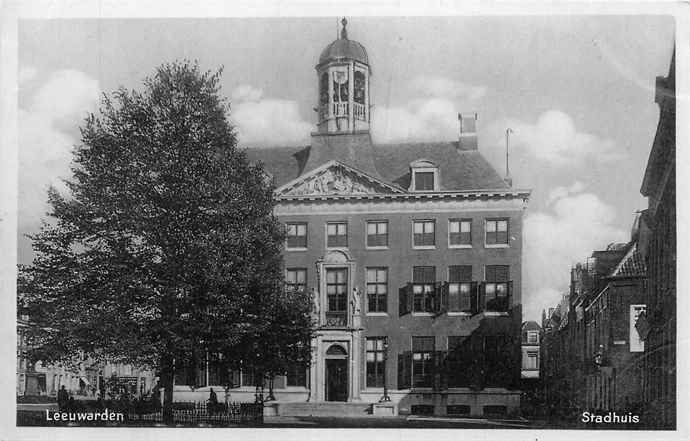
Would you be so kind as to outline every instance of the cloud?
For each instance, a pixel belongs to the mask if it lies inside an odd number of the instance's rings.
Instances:
[[[569,187],[564,187],[562,186],[556,187],[550,191],[546,201],[546,205],[550,205],[554,201],[561,199],[569,195],[579,193],[585,189],[585,185],[579,181],[577,181]]]
[[[487,93],[487,87],[472,85],[438,76],[420,76],[412,80],[408,86],[411,92],[409,101],[397,106],[375,106],[372,111],[372,134],[377,142],[386,142],[408,140],[445,140],[457,138],[458,126],[457,115],[458,111],[467,109],[467,103],[473,104]],[[284,146],[309,144],[309,135],[315,128],[314,122],[302,119],[296,101],[275,99],[264,97],[263,91],[250,85],[240,85],[231,91],[231,120],[236,125],[240,144],[254,147],[284,145]]]
[[[36,68],[32,66],[22,66],[19,70],[18,78],[20,86],[22,86],[31,81],[36,77],[38,72]]]
[[[562,294],[568,291],[571,266],[591,255],[592,251],[605,248],[607,244],[614,242],[626,242],[629,238],[629,233],[621,229],[615,224],[616,218],[615,208],[607,204],[594,194],[582,192],[583,186],[577,182],[569,187],[560,187],[552,191],[553,198],[545,211],[529,214],[524,221],[524,287],[523,299],[525,319],[539,320],[541,310],[557,304],[560,300]]]
[[[435,98],[420,102],[410,103],[404,106],[374,108],[372,114],[372,133],[377,142],[381,142],[433,140],[444,140],[456,138],[458,133],[457,108],[452,101],[439,98]]]
[[[241,85],[232,90],[231,95],[231,103],[251,101],[252,102],[256,102],[260,101],[263,95],[263,91],[259,89],[254,88],[249,85]]]
[[[429,97],[460,100],[465,101],[475,101],[485,96],[487,92],[487,87],[477,85],[473,85],[450,79],[438,76],[418,76],[411,82],[413,92],[418,97]]]
[[[296,101],[263,98],[263,91],[248,85],[242,85],[235,88],[231,93],[231,119],[237,129],[240,145],[257,147],[266,146],[275,146],[306,145],[309,141],[309,135],[314,128],[313,124],[302,119]]]
[[[377,106],[372,109],[372,135],[377,142],[413,141],[430,140],[457,140],[459,126],[457,118],[458,112],[474,108],[476,101],[483,97],[487,92],[487,88],[483,86],[472,85],[437,76],[420,76],[411,81],[411,97],[405,104],[394,106]]]
[[[614,141],[584,131],[576,126],[575,121],[571,116],[559,110],[554,109],[545,112],[538,116],[534,123],[514,118],[500,119],[486,125],[479,125],[479,149],[489,162],[499,171],[505,168],[506,128],[512,128],[509,138],[510,171],[515,186],[530,188],[550,188],[553,183],[571,179],[587,180],[587,176],[604,171],[600,169],[609,163],[623,159],[624,151]]]
[[[574,165],[580,165],[589,160],[600,162],[608,162],[620,159],[623,154],[612,140],[578,130],[572,117],[564,112],[555,109],[544,112],[540,115],[535,123],[526,122],[518,119],[510,119],[498,124],[494,124],[493,145],[502,145],[504,141],[505,129],[509,126],[513,131],[510,137],[510,145],[512,150],[521,150],[548,166],[563,167],[570,167]]]
[[[61,70],[52,73],[32,91],[26,90],[22,92],[28,94],[27,105],[18,111],[19,133],[19,153],[19,229],[34,229],[47,210],[47,189],[50,184],[60,189],[65,188],[60,178],[66,178],[70,176],[69,166],[72,158],[72,148],[78,141],[78,128],[88,112],[95,111],[98,102],[100,91],[98,81],[81,72],[73,70]],[[25,79],[35,78],[38,72],[29,66],[19,70],[25,72]]]

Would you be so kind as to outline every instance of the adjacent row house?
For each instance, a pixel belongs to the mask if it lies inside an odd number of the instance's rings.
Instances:
[[[676,189],[675,170],[676,140],[675,123],[676,115],[675,74],[675,51],[667,77],[657,77],[655,102],[659,105],[660,113],[659,122],[643,179],[640,193],[648,198],[648,207],[643,214],[650,231],[649,239],[640,246],[650,275],[645,298],[647,309],[642,318],[639,328],[645,343],[644,386],[644,406],[645,418],[658,428],[671,429],[676,428],[676,350],[677,336],[676,249]]]
[[[639,411],[641,404],[642,365],[644,345],[635,326],[640,313],[645,310],[646,269],[638,248],[640,237],[640,216],[634,225],[630,242],[623,244],[610,244],[605,250],[594,251],[588,260],[574,266],[571,271],[570,292],[564,296],[560,305],[543,314],[542,363],[542,376],[545,402],[558,414],[564,417],[573,417],[585,411]]]

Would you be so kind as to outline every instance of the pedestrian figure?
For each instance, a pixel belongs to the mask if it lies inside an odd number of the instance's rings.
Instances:
[[[213,389],[214,388],[210,388],[210,394],[208,402],[208,409],[209,413],[212,413],[217,411],[218,407],[218,401],[217,396]]]
[[[152,402],[155,409],[158,410],[161,408],[160,391],[160,389],[159,382],[157,381],[152,391]]]
[[[64,410],[68,404],[69,398],[70,398],[68,393],[64,385],[63,384],[61,388],[58,392],[57,396],[57,400],[58,406],[60,410]]]

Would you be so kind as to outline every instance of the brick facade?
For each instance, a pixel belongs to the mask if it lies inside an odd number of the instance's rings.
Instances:
[[[485,405],[503,405],[512,411],[517,411],[520,361],[522,218],[524,202],[521,198],[508,197],[502,200],[440,202],[432,199],[424,202],[374,202],[358,205],[335,201],[301,203],[298,209],[291,203],[281,204],[276,211],[282,222],[307,224],[307,248],[303,250],[285,252],[285,269],[304,268],[307,272],[307,289],[318,288],[322,275],[317,270],[317,263],[331,252],[326,244],[326,225],[331,222],[347,223],[347,246],[336,250],[345,252],[353,263],[350,267],[354,273],[350,290],[366,293],[366,272],[369,267],[387,270],[387,298],[385,311],[368,311],[368,301],[362,301],[359,353],[356,358],[366,359],[366,338],[385,337],[387,341],[387,359],[385,365],[385,380],[388,392],[398,403],[400,413],[412,413],[412,406],[434,405],[434,413],[446,413],[448,406],[467,406],[472,414],[483,414]],[[413,267],[434,267],[435,281],[442,284],[449,281],[449,267],[463,265],[471,267],[471,280],[480,284],[485,281],[485,267],[495,265],[507,266],[512,287],[509,307],[506,311],[442,312],[406,312],[400,308],[400,291],[413,281]],[[411,354],[413,337],[432,337],[435,356],[433,378],[428,387],[414,387],[405,366]],[[469,356],[478,361],[477,376],[458,381],[456,387],[448,387],[448,371],[441,368],[448,356],[449,338],[460,337],[470,351]],[[485,245],[485,221],[499,218],[508,220],[510,235],[509,245],[498,248]],[[471,244],[460,249],[449,246],[449,221],[456,219],[472,220]],[[435,246],[417,250],[413,244],[413,224],[415,220],[433,221],[435,225]],[[388,226],[388,247],[367,248],[367,221],[386,221]],[[486,357],[486,347],[496,336],[505,336],[507,346],[501,349],[505,371],[495,377],[490,375],[497,361]],[[359,367],[359,400],[378,401],[383,393],[382,386],[367,387],[367,367],[363,362]],[[325,326],[320,333],[327,336],[332,332]],[[456,364],[455,369],[468,369],[467,365]]]
[[[675,179],[675,56],[674,52],[668,77],[657,77],[656,101],[660,108],[660,118],[641,190],[641,194],[648,197],[649,206],[644,214],[651,233],[644,247],[644,254],[649,272],[649,279],[646,302],[648,307],[645,319],[649,324],[649,330],[645,340],[644,389],[644,414],[657,427],[671,429],[676,427],[676,202]]]

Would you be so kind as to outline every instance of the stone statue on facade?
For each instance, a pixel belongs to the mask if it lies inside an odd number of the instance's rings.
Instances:
[[[361,309],[360,294],[358,288],[354,287],[352,295],[350,302],[350,305],[353,319],[352,322],[353,327],[359,328],[361,324]]]
[[[319,319],[320,311],[320,302],[319,295],[318,291],[314,288],[312,288],[312,315],[314,320],[318,323]]]

